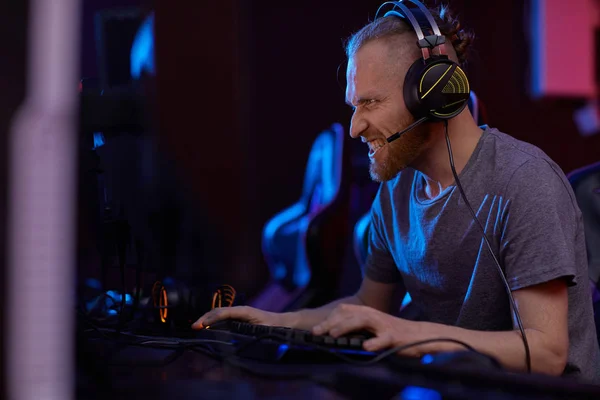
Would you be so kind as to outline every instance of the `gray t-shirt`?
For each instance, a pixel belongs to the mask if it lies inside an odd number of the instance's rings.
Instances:
[[[576,377],[587,381],[600,382],[600,358],[593,316],[591,296],[589,287],[585,244],[581,214],[568,181],[558,166],[541,149],[487,127],[467,164],[459,176],[467,198],[484,227],[493,249],[498,257],[512,291],[560,278],[568,282],[569,312],[568,319],[570,344],[567,366],[563,375]],[[364,273],[373,281],[388,283],[403,283],[419,313],[418,319],[475,330],[500,331],[513,329],[508,297],[497,268],[456,186],[452,184],[433,200],[426,198],[424,176],[419,172],[408,167],[394,179],[382,184],[372,206],[369,251]]]

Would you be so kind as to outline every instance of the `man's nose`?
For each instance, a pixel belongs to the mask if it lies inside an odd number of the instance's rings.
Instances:
[[[361,136],[361,135],[366,129],[368,125],[366,120],[363,120],[365,119],[358,117],[356,113],[354,113],[351,120],[350,129],[350,136],[355,139]]]

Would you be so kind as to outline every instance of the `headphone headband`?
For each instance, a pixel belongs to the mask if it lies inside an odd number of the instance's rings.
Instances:
[[[438,36],[443,36],[434,18],[428,9],[420,2],[416,0],[407,0],[414,4],[419,8],[430,24],[434,34]],[[400,0],[398,3],[402,2],[402,0]]]
[[[402,10],[404,14],[400,13],[393,9],[385,13],[383,17],[390,15],[394,15],[404,19],[408,19],[413,28],[416,33],[419,40],[421,40],[425,38],[420,24],[414,15],[409,9],[399,1],[389,1],[382,4],[375,15],[377,20],[381,8],[387,5],[394,5],[394,8],[398,7]]]
[[[445,36],[443,36],[435,20],[427,8],[420,2],[416,0],[406,0],[409,2],[417,6],[419,10],[423,15],[429,24],[433,34],[426,36],[423,32],[421,24],[415,15],[406,5],[402,4],[403,0],[398,1],[388,1],[383,3],[377,10],[375,19],[378,19],[382,8],[391,5],[393,6],[392,10],[385,13],[382,17],[386,17],[392,15],[408,20],[418,37],[418,45],[422,50],[424,59],[429,58],[429,51],[434,49],[439,46],[440,55],[445,54],[443,45],[445,42]],[[398,8],[403,12],[401,13],[394,9]]]

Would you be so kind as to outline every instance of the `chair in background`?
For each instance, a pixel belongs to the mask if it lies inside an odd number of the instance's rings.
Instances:
[[[573,171],[567,175],[572,187],[582,214],[585,234],[590,282],[594,304],[596,327],[599,341],[600,343],[600,231],[600,162]]]
[[[345,176],[344,137],[343,127],[337,123],[319,134],[313,144],[308,158],[301,197],[296,203],[278,213],[266,223],[263,230],[262,245],[263,254],[270,270],[271,280],[267,287],[249,304],[260,309],[279,312],[321,304],[327,301],[335,294],[332,290],[340,273],[348,223],[347,218],[349,195]]]
[[[369,230],[370,226],[370,212],[367,212],[357,221],[354,228],[353,237],[353,248],[355,256],[358,261],[359,265],[363,268],[367,259],[368,251]]]
[[[484,104],[478,97],[474,91],[471,91],[469,100],[467,105],[470,111],[472,116],[478,125],[481,126],[488,124],[487,112]]]
[[[588,255],[589,271],[590,279],[597,284],[600,280],[600,162],[573,171],[567,175],[574,192],[583,217],[587,251]]]

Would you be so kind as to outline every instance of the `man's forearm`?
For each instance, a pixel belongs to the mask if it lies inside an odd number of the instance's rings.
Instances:
[[[342,298],[318,308],[312,309],[305,309],[293,312],[282,314],[285,326],[298,329],[310,330],[316,325],[325,320],[331,311],[338,305],[343,303],[348,304],[354,304],[361,305],[363,304],[357,296],[353,295],[348,297]]]
[[[452,326],[423,322],[416,322],[423,325],[423,339],[448,338],[462,341],[479,351],[496,358],[506,369],[526,371],[525,351],[521,335],[518,330],[514,331],[490,332],[469,330]],[[559,354],[549,346],[548,341],[543,332],[532,329],[525,329],[530,351],[532,371],[554,375],[562,375],[566,362],[566,354]],[[448,351],[465,350],[462,346],[447,342],[436,342],[419,347],[421,354]]]

